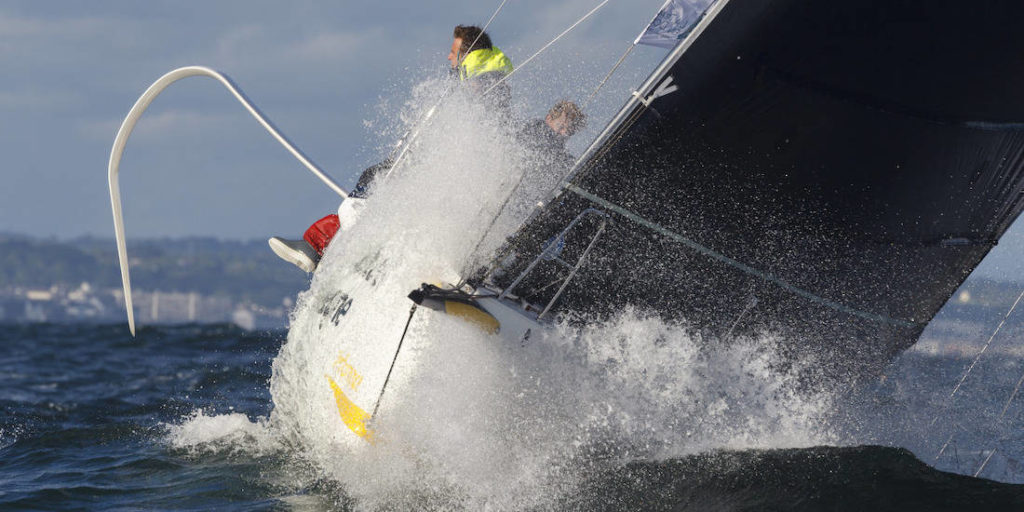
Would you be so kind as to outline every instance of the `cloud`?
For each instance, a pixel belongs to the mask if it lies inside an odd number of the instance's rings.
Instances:
[[[367,57],[371,56],[370,50],[377,45],[370,41],[378,41],[369,31],[360,33],[348,32],[330,32],[320,33],[295,43],[281,52],[284,56],[306,61],[319,61],[340,62],[354,61],[362,57]]]
[[[9,91],[0,90],[0,110],[15,110],[44,111],[63,110],[84,104],[86,100],[80,92],[66,90],[54,91],[28,90]]]
[[[87,17],[81,18],[53,18],[23,17],[0,11],[0,36],[3,40],[46,39],[78,39],[112,33],[112,29],[119,28],[118,21],[108,18]]]
[[[0,11],[0,61],[11,61],[27,66],[42,64],[48,62],[67,62],[82,65],[101,56],[94,53],[101,48],[108,50],[139,50],[147,46],[146,42],[161,34],[156,28],[164,24],[158,20],[141,21],[112,16],[55,17],[51,18],[20,16]]]
[[[275,64],[290,63],[298,61],[307,63],[319,61],[342,61],[356,58],[360,52],[371,50],[374,46],[374,36],[379,36],[380,29],[343,31],[339,30],[296,34],[283,33],[260,24],[249,24],[235,27],[216,38],[213,44],[217,58],[226,62]]]
[[[206,139],[212,134],[229,137],[247,122],[256,125],[255,120],[250,120],[248,114],[241,114],[243,107],[238,107],[238,113],[214,113],[185,109],[160,110],[144,114],[132,132],[131,140],[137,142],[155,142],[172,143],[176,140],[189,139]],[[112,142],[122,122],[122,119],[108,119],[102,120],[84,121],[77,123],[76,131],[81,135],[93,140]]]
[[[7,131],[0,145],[8,165],[2,177],[7,182],[24,182],[28,189],[46,190],[45,204],[69,205],[67,209],[28,214],[45,199],[20,195],[11,196],[0,219],[0,230],[32,230],[44,233],[109,232],[104,182],[98,173],[64,172],[57,187],[35,169],[102,169],[121,120],[144,89],[165,72],[184,65],[208,65],[228,73],[286,134],[335,170],[361,169],[371,157],[358,150],[392,140],[378,140],[360,120],[369,118],[377,127],[391,123],[413,84],[443,70],[452,25],[487,21],[498,2],[477,5],[459,1],[366,3],[309,1],[237,0],[204,3],[173,0],[97,0],[90,2],[41,2],[37,0],[7,0],[0,8],[0,108]],[[173,166],[181,159],[209,162],[231,157],[254,178],[238,186],[240,196],[265,193],[266,181],[277,176],[265,162],[267,156],[287,160],[274,145],[219,85],[192,78],[163,94],[141,121],[128,150],[140,163]],[[577,90],[592,88],[663,0],[613,1],[531,64],[512,84],[516,97],[533,102],[524,115],[540,114],[557,97],[581,97]],[[519,0],[508,3],[491,27],[496,43],[520,63],[601,0]],[[307,180],[281,180],[274,193],[305,197]],[[73,210],[104,212],[94,224],[64,222],[75,215]],[[305,223],[307,213],[300,208],[282,214],[281,222]],[[139,187],[160,182],[143,172],[137,175]],[[593,62],[593,77],[580,72],[582,62]],[[224,197],[225,207],[246,206],[237,199]],[[92,202],[83,202],[81,190],[93,191]],[[153,221],[152,234],[161,234],[164,226]],[[617,106],[625,93],[609,92]],[[593,116],[592,128],[599,131],[601,121]],[[198,234],[215,228],[195,226]]]
[[[253,55],[255,53],[260,54],[266,45],[264,41],[267,37],[266,30],[259,24],[245,24],[230,29],[220,36],[216,38],[213,44],[215,54],[221,59],[228,60],[236,60]]]
[[[297,34],[289,33],[263,25],[245,25],[231,30],[217,37],[213,45],[215,49],[213,59],[222,67],[238,72],[255,72],[264,74],[297,73],[308,76],[346,74],[343,70],[359,70],[363,72],[373,72],[393,61],[400,49],[381,46],[380,42],[386,38],[386,32],[378,26],[359,30],[322,30]]]

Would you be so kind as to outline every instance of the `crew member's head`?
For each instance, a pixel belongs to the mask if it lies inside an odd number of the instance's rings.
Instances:
[[[469,26],[459,25],[455,27],[453,35],[453,41],[448,59],[452,68],[456,68],[462,59],[471,52],[480,49],[488,49],[492,48],[492,43],[490,37],[477,26]]]
[[[563,100],[555,104],[549,111],[545,119],[546,123],[551,130],[564,137],[570,137],[582,129],[585,125],[586,116],[574,102]]]

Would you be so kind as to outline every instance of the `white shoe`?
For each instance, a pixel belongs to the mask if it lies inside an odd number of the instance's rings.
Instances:
[[[282,259],[293,264],[308,273],[312,273],[316,268],[320,257],[310,244],[304,240],[288,240],[277,237],[272,237],[267,241],[273,252]]]

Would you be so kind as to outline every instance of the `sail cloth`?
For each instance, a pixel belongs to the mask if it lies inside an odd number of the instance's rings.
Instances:
[[[562,194],[521,229],[509,244],[513,255],[537,255],[549,240],[586,209],[606,211],[612,221],[554,307],[593,318],[612,317],[626,306],[680,321],[714,337],[740,333],[782,333],[795,354],[816,353],[835,375],[866,366],[879,367],[916,341],[925,326],[1024,209],[1024,62],[1020,57],[1024,32],[1005,25],[1006,19],[1024,19],[1024,1],[998,0],[964,12],[957,0],[935,0],[924,10],[916,0],[731,0],[719,0],[630,99],[576,167]],[[523,280],[513,292],[540,305],[552,299],[552,281],[567,272],[559,261],[538,263],[536,278]],[[600,226],[582,223],[566,241],[559,260],[574,263],[598,233]],[[520,272],[510,267],[501,287]]]
[[[684,39],[716,0],[668,0],[648,26],[635,40],[633,44],[641,44],[671,49]]]

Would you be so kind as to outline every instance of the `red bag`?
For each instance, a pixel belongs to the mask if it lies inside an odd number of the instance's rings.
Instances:
[[[304,239],[322,256],[327,246],[340,228],[340,222],[337,214],[330,214],[317,221],[307,229],[304,235]]]

